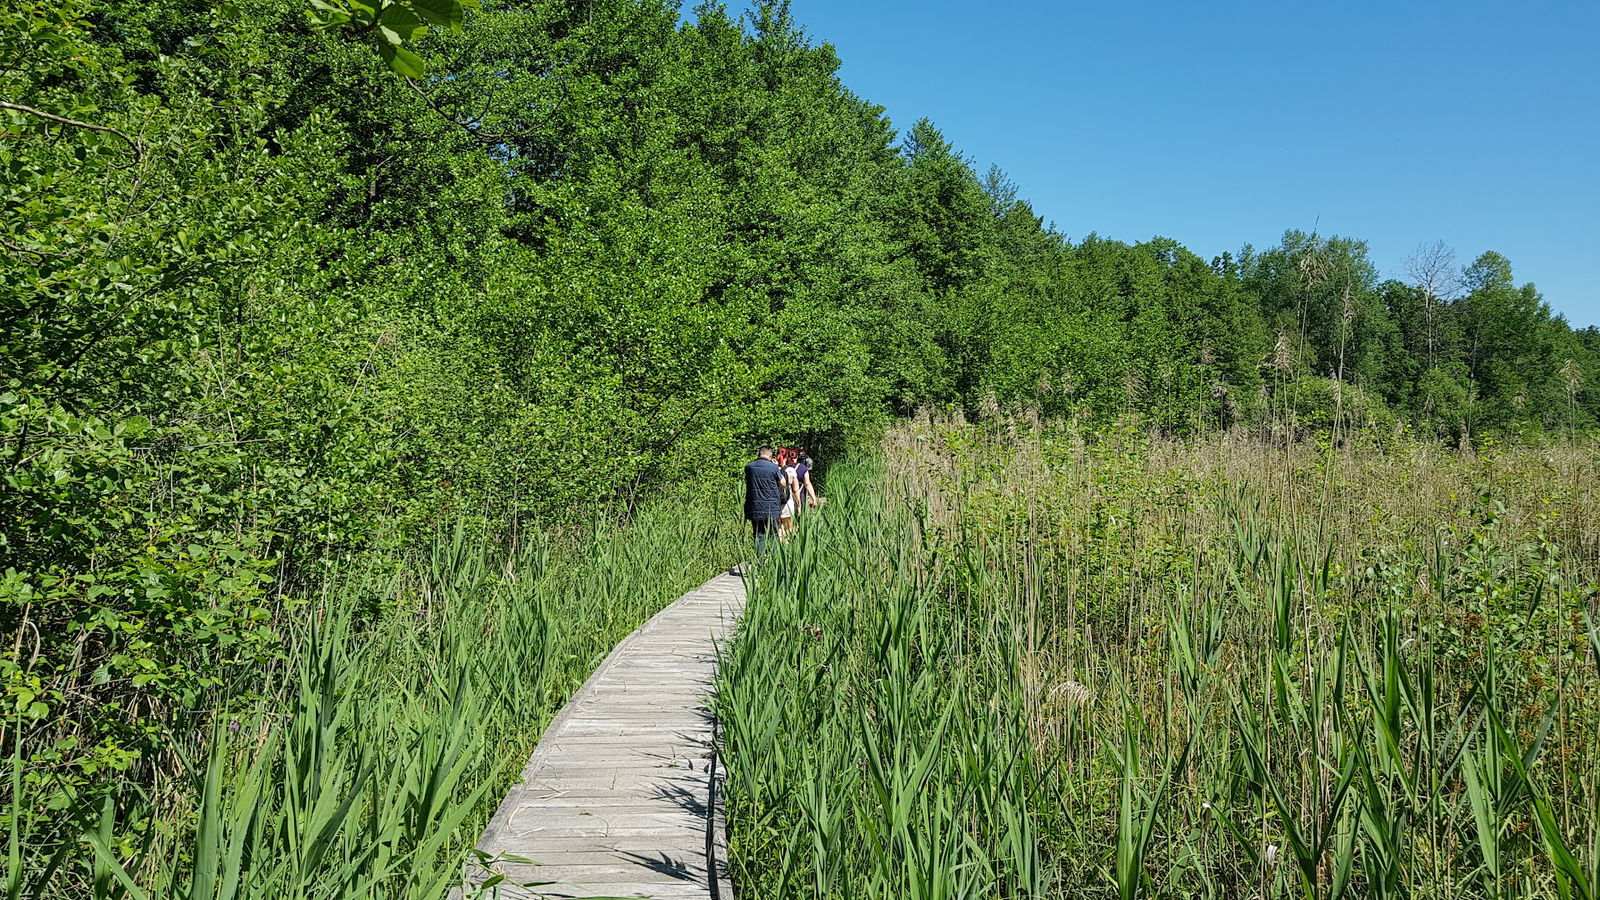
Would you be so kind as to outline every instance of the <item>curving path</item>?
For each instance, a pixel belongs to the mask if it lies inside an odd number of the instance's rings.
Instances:
[[[706,814],[713,781],[712,725],[705,701],[713,684],[716,644],[731,633],[746,597],[743,577],[724,573],[673,602],[621,642],[550,723],[522,774],[495,813],[477,847],[500,860],[491,867],[507,879],[476,895],[499,898],[641,897],[656,900],[733,900],[723,869],[725,840],[720,816]],[[490,875],[474,863],[467,872],[468,895]],[[708,881],[708,850],[715,855],[718,884]]]

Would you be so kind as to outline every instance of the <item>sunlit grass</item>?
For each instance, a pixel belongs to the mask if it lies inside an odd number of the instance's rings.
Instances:
[[[1379,455],[1267,446],[1234,434],[1188,443],[1157,443],[1132,432],[1086,437],[1023,419],[976,426],[925,421],[892,434],[882,459],[832,476],[832,505],[787,548],[753,598],[721,679],[735,875],[747,897],[1592,897],[1596,888],[1600,681],[1592,624],[1600,530],[1592,447],[1519,448],[1467,457],[1423,446]]]
[[[201,734],[172,735],[172,748],[184,767],[172,797],[155,798],[131,789],[63,826],[65,833],[53,847],[21,846],[16,835],[30,831],[28,816],[49,814],[12,803],[7,898],[305,898],[440,898],[459,881],[481,827],[526,760],[551,715],[620,638],[661,607],[737,555],[742,534],[726,499],[661,504],[625,528],[605,526],[579,541],[533,540],[512,551],[458,533],[444,535],[397,574],[381,578],[351,574],[286,620],[282,671],[266,673],[250,708],[214,718]],[[13,767],[13,798],[23,796]]]

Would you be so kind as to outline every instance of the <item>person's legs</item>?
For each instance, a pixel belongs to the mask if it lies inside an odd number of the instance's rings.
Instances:
[[[781,539],[787,540],[792,533],[794,528],[795,504],[792,496],[785,501],[780,512],[778,534]]]
[[[770,549],[769,545],[773,522],[770,518],[758,518],[751,520],[758,562],[765,559]]]

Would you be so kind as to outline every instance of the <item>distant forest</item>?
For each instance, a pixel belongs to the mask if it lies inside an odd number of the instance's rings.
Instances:
[[[1071,239],[1046,225],[998,169],[981,174],[928,120],[902,133],[839,80],[836,52],[798,29],[785,2],[761,2],[743,16],[705,4],[686,23],[673,3],[627,0],[485,3],[460,28],[316,27],[303,0],[24,1],[1,10],[0,435],[5,471],[0,539],[9,596],[62,599],[140,589],[155,571],[178,593],[215,578],[248,595],[262,565],[281,583],[322,560],[385,545],[465,516],[499,527],[582,519],[661,492],[728,476],[719,465],[764,438],[835,452],[872,437],[889,417],[922,407],[1024,406],[1091,425],[1116,420],[1168,434],[1241,426],[1296,440],[1323,434],[1470,444],[1483,436],[1560,434],[1592,427],[1600,407],[1600,332],[1573,329],[1493,251],[1461,264],[1439,246],[1419,253],[1408,281],[1381,280],[1361,240],[1289,231],[1280,246],[1204,260],[1172,240]]]

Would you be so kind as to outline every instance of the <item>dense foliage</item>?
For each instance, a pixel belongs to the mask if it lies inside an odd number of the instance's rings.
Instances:
[[[926,120],[900,138],[881,111],[840,84],[833,50],[798,31],[784,2],[762,1],[743,19],[708,4],[687,20],[661,0],[453,2],[21,0],[0,12],[0,630],[7,717],[0,749],[31,776],[6,796],[70,817],[173,766],[171,734],[202,728],[222,693],[257,690],[306,596],[350,568],[390,568],[441,528],[460,527],[510,546],[527,533],[629,520],[641,504],[722,478],[731,455],[761,437],[838,450],[875,434],[885,419],[918,406],[1024,402],[1083,421],[1129,418],[1168,433],[1246,424],[1294,437],[1357,420],[1468,442],[1488,431],[1586,428],[1600,405],[1600,334],[1572,330],[1492,252],[1459,273],[1442,252],[1420,255],[1412,282],[1380,282],[1360,242],[1289,232],[1281,247],[1206,262],[1172,241],[1070,240],[1045,225],[998,171],[983,176]]]

